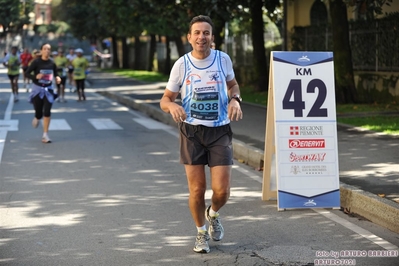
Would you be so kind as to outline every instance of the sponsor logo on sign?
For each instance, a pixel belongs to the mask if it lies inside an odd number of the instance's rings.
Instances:
[[[302,57],[298,58],[298,61],[301,62],[308,62],[311,60],[306,56],[308,55],[303,55]]]
[[[290,126],[290,135],[299,135],[299,126]]]
[[[291,165],[290,172],[291,174],[296,175],[301,174],[301,176],[310,175],[325,175],[327,171],[327,166],[325,165],[303,165],[301,166],[297,165],[293,165],[292,167]]]
[[[325,140],[323,139],[289,139],[289,148],[325,148]]]
[[[302,173],[305,175],[321,175],[326,174],[327,170],[327,166],[325,165],[303,165],[301,169]]]
[[[309,207],[310,206],[315,206],[318,204],[312,199],[310,199],[302,205],[307,206]]]
[[[290,126],[290,135],[323,135],[323,126]]]
[[[295,175],[299,174],[301,171],[300,172],[300,167],[298,166],[291,166],[291,170],[290,173],[293,173]]]
[[[319,162],[324,161],[326,154],[327,153],[317,153],[301,154],[297,154],[293,152],[290,153],[290,159],[289,157],[290,162]]]

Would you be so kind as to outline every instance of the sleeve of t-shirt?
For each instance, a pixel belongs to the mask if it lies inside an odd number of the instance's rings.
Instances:
[[[180,57],[175,63],[172,68],[170,74],[168,82],[166,88],[171,91],[174,92],[179,92],[181,87],[182,81],[184,77],[184,61],[183,57]]]
[[[235,74],[233,68],[232,62],[230,58],[227,54],[222,52],[221,55],[222,55],[221,60],[222,66],[226,76],[226,81],[232,81],[235,76]]]
[[[34,81],[37,81],[36,77],[36,73],[32,73],[36,67],[37,63],[37,60],[33,60],[26,70],[25,71],[25,75],[30,79]]]
[[[53,62],[53,67],[54,77],[55,77],[59,76],[58,71],[57,65],[54,63]]]
[[[7,63],[9,59],[9,53],[4,57],[3,62],[3,63]]]

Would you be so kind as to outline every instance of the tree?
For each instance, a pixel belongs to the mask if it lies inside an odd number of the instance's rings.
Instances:
[[[66,22],[70,25],[70,29],[73,35],[77,38],[84,39],[88,39],[93,42],[99,38],[104,38],[108,36],[107,29],[103,27],[99,22],[101,19],[101,15],[97,3],[98,0],[93,1],[89,0],[70,0],[66,1],[62,1],[59,5],[53,7],[53,11],[57,19]]]
[[[358,103],[358,97],[355,85],[352,60],[351,49],[349,39],[349,28],[347,16],[347,6],[354,6],[357,8],[362,8],[364,13],[367,14],[366,18],[371,19],[370,14],[382,14],[382,6],[385,4],[389,4],[393,0],[359,0],[355,1],[349,0],[329,0],[330,8],[330,13],[332,20],[333,42],[335,76],[336,94],[336,100],[340,103]]]
[[[255,89],[257,91],[267,90],[268,86],[267,64],[266,53],[264,38],[264,32],[263,9],[263,4],[262,0],[251,0],[250,6],[251,16],[252,17],[251,24],[251,31],[253,47],[253,55],[255,75],[257,78]]]
[[[241,19],[240,26],[244,28],[247,20],[250,22],[249,28],[250,26],[251,37],[253,49],[253,54],[254,82],[256,91],[266,91],[268,88],[268,68],[267,59],[264,36],[265,28],[264,14],[268,14],[269,17],[280,4],[279,0],[248,0],[246,3],[242,1],[241,3],[244,5],[242,9],[249,8],[249,14],[243,11],[237,13],[237,18]],[[277,18],[273,18],[274,21]]]
[[[12,0],[0,0],[0,24],[4,31],[0,34],[4,36],[8,33],[12,32],[16,33],[21,31],[24,24],[29,24],[29,18],[28,14],[33,10],[33,1],[31,0],[20,1]]]
[[[354,79],[352,60],[349,38],[349,28],[347,16],[347,7],[342,0],[330,0],[330,12],[332,20],[333,43],[335,78],[335,90],[337,103],[357,103],[357,94]]]

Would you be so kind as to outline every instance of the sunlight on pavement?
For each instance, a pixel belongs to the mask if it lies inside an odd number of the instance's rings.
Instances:
[[[85,215],[76,213],[70,214],[67,213],[58,215],[46,215],[40,214],[40,209],[41,211],[43,205],[33,202],[28,204],[30,206],[22,207],[4,207],[0,208],[0,217],[2,217],[2,229],[17,229],[30,228],[33,230],[39,230],[38,226],[39,227],[54,225],[63,226],[71,226],[80,223],[79,219]],[[39,211],[39,214],[36,212]]]

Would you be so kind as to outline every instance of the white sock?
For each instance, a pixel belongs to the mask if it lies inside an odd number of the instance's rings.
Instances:
[[[200,227],[197,227],[197,231],[199,232],[203,232],[207,231],[206,226],[207,225],[204,225]]]
[[[212,217],[214,217],[218,215],[218,212],[215,212],[212,208],[212,206],[209,210],[209,215]]]

